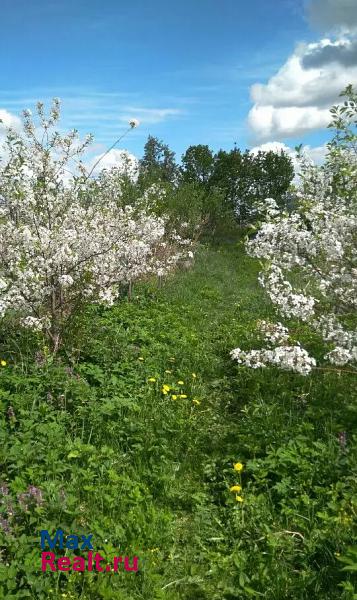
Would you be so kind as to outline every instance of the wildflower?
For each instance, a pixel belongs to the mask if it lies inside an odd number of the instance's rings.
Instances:
[[[230,492],[239,492],[243,489],[242,488],[239,484],[237,484],[230,487]]]
[[[179,397],[183,399],[186,399],[188,396],[185,394],[180,394],[180,396]]]
[[[139,361],[144,361],[144,357],[140,356],[138,358]]]
[[[0,517],[0,524],[1,530],[2,528],[5,533],[10,533],[11,530],[9,521],[7,519]]]
[[[43,498],[42,491],[38,488],[29,484],[27,491],[23,493],[16,495],[20,506],[23,510],[28,511],[31,504],[33,501],[37,506],[41,506],[43,503]]]
[[[192,373],[192,378],[194,379],[198,378],[197,377],[196,373]]]
[[[4,367],[8,364],[7,363],[3,358],[0,362],[1,366]]]
[[[195,397],[192,401],[194,404],[199,405],[202,403],[197,399]]]
[[[342,450],[345,450],[347,445],[347,436],[345,431],[341,431],[338,435],[338,441],[340,446]]]
[[[234,470],[238,472],[241,472],[243,469],[244,468],[242,463],[238,462],[233,465]]]
[[[175,357],[171,357],[168,359],[172,362],[175,362]]]
[[[165,370],[166,375],[167,374],[171,374],[173,372],[170,370]]]
[[[170,391],[171,387],[169,385],[165,384],[163,386],[163,390],[167,391],[166,392]]]
[[[28,495],[33,498],[36,502],[36,503],[40,505],[43,501],[43,497],[41,489],[37,488],[36,486],[30,485],[29,484],[27,491]]]
[[[177,395],[173,394],[172,397],[173,400],[176,400],[177,399]]]
[[[140,121],[137,119],[131,119],[130,121],[129,119],[129,124],[131,128],[135,128],[139,126],[140,125]]]
[[[9,419],[15,419],[16,421],[16,417],[13,407],[9,405],[7,412],[7,415]]]
[[[243,500],[242,496],[238,495],[236,495],[236,501],[241,503],[244,502],[244,498]]]
[[[148,382],[154,383],[156,382],[156,378],[154,377],[150,377],[148,380]]]
[[[4,482],[3,481],[0,485],[0,494],[4,496],[8,496],[9,494],[9,489],[8,485]]]
[[[184,381],[180,380],[176,383],[178,383],[178,385],[184,385]]]

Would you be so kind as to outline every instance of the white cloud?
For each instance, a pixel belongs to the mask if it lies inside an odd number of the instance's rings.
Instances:
[[[91,170],[96,163],[100,160],[94,170],[93,175],[97,174],[102,170],[114,167],[118,168],[121,173],[126,173],[134,177],[136,173],[138,165],[138,159],[132,154],[126,150],[122,149],[115,149],[115,148],[106,153],[102,153],[95,156],[88,162],[87,167],[89,171]]]
[[[344,39],[333,42],[329,39],[323,39],[316,43],[300,44],[276,74],[270,78],[266,84],[255,83],[251,89],[251,95],[254,105],[248,114],[248,123],[257,141],[263,141],[273,138],[284,138],[300,136],[310,131],[325,127],[330,120],[329,107],[338,101],[339,93],[350,83],[357,82],[357,63],[354,59],[355,47],[354,42]]]
[[[256,154],[260,151],[266,152],[270,151],[279,152],[283,151],[291,158],[294,168],[296,175],[299,170],[299,164],[296,158],[296,153],[294,149],[284,143],[277,141],[270,141],[272,142],[267,142],[255,147],[251,148],[250,153]],[[314,164],[319,165],[323,163],[325,158],[327,149],[326,145],[313,147],[306,145],[302,147],[303,153],[312,160]],[[296,176],[296,182],[298,179]]]
[[[162,122],[171,117],[175,117],[179,116],[183,113],[180,109],[172,108],[149,108],[135,107],[131,106],[125,108],[126,113],[120,116],[120,121],[128,122],[131,118],[138,118],[139,121],[144,124],[154,124]]]
[[[18,131],[21,129],[22,125],[21,119],[17,116],[11,113],[4,109],[0,109],[0,136],[5,134],[7,128],[10,127]]]
[[[4,144],[6,137],[7,128],[11,127],[13,129],[18,132],[22,129],[22,122],[20,118],[4,109],[0,109],[0,162],[6,160],[8,153],[7,149],[4,146]]]
[[[250,151],[252,154],[256,154],[260,151],[265,152],[273,151],[274,152],[279,152],[283,151],[290,155],[293,151],[290,147],[285,144],[281,142],[275,141],[270,141],[272,142],[267,142],[255,147],[251,148]]]
[[[302,63],[303,67],[309,69],[314,68],[318,68],[330,63],[336,63],[346,67],[353,66],[357,66],[357,38],[355,39],[342,39],[332,42],[329,40],[324,40],[324,44],[315,44],[313,48],[312,44],[311,50],[306,53],[302,58]]]
[[[255,105],[251,110],[248,117],[248,122],[257,139],[262,141],[274,137],[283,138],[294,137],[305,134],[312,130],[324,127],[327,125],[330,119],[328,109],[320,109],[316,107],[280,107]]]
[[[324,145],[313,147],[306,145],[307,146],[303,146],[303,150],[306,155],[311,158],[311,159],[314,163],[318,165],[323,163],[325,159],[327,151],[327,147],[328,146]]]

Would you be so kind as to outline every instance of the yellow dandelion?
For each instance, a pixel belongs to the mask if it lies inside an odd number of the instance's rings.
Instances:
[[[1,366],[5,367],[7,364],[7,362],[6,361],[2,359],[0,362]]]
[[[144,361],[144,357],[140,356],[138,358],[139,361]]]
[[[186,399],[188,396],[185,394],[180,394],[180,396],[179,397],[183,399]]]
[[[178,383],[178,385],[184,385],[184,381],[180,380],[176,383]]]
[[[172,362],[175,362],[175,357],[171,357],[168,359]]]
[[[242,471],[244,467],[242,463],[238,462],[234,464],[233,467],[235,471],[240,472]]]
[[[169,385],[165,384],[164,384],[162,389],[166,391],[166,392],[170,391],[171,387]]]
[[[236,501],[241,503],[245,501],[244,500],[242,496],[238,495],[236,495]]]
[[[173,400],[176,400],[177,399],[177,395],[173,394],[172,397]]]
[[[230,487],[230,492],[239,492],[243,489],[242,488],[239,484],[237,484]]]
[[[172,374],[172,371],[170,370],[165,370],[165,373],[168,374]]]
[[[197,377],[196,373],[192,373],[192,378],[194,379],[198,378]]]
[[[202,403],[197,399],[195,397],[192,401],[194,404],[199,405]]]
[[[154,383],[156,382],[156,378],[154,377],[150,377],[148,380],[149,382]]]

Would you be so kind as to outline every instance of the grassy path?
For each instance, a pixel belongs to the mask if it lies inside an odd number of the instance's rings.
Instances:
[[[317,373],[307,378],[273,370],[251,371],[234,366],[228,354],[232,348],[254,346],[254,329],[257,318],[275,318],[257,282],[258,264],[246,257],[237,243],[201,250],[192,270],[174,275],[160,290],[151,283],[135,287],[133,302],[124,302],[109,310],[91,309],[83,319],[75,350],[63,358],[63,363],[40,365],[33,360],[8,370],[2,378],[3,427],[0,442],[4,478],[9,482],[16,507],[9,537],[0,542],[12,571],[0,564],[0,598],[63,598],[138,600],[223,600],[262,598],[271,600],[352,598],[337,559],[353,541],[352,522],[355,515],[355,480],[356,448],[352,436],[356,415],[351,378]],[[38,575],[38,530],[45,528],[53,531],[60,527],[69,532],[93,534],[95,549],[108,559],[120,551],[139,556],[140,573],[120,575],[66,574],[53,578]],[[15,498],[33,484],[42,490],[47,502],[31,511],[22,510]],[[347,449],[338,444],[338,433],[347,431]],[[8,405],[12,405],[17,421],[7,418]],[[228,490],[233,484],[243,487],[237,495]],[[245,466],[240,474],[232,468],[237,461]]]

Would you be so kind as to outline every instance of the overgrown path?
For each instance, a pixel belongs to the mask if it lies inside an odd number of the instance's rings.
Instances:
[[[254,334],[257,318],[276,318],[257,283],[258,263],[246,257],[239,241],[216,247],[201,247],[192,270],[175,274],[159,289],[155,282],[135,287],[133,298],[106,310],[93,307],[81,319],[61,363],[43,363],[30,345],[20,355],[30,357],[2,372],[1,399],[3,406],[0,446],[3,477],[10,484],[14,507],[10,534],[2,542],[10,569],[0,562],[0,597],[13,598],[66,598],[133,600],[227,600],[264,597],[269,600],[343,598],[340,585],[348,577],[341,571],[335,554],[343,554],[353,539],[356,449],[352,435],[356,420],[352,378],[316,373],[307,378],[271,369],[252,371],[235,366],[228,355],[233,347],[249,348],[259,343]],[[92,534],[96,549],[109,558],[120,551],[139,556],[141,567],[139,575],[95,576],[91,573],[63,575],[55,580],[38,577],[38,530],[54,531],[59,527],[68,532]],[[41,490],[45,501],[29,512],[15,499],[31,485]],[[347,447],[337,441],[344,431]],[[237,462],[244,466],[240,473],[232,467]],[[13,589],[20,589],[20,595],[11,595]],[[242,489],[231,493],[234,484]],[[8,416],[10,405],[15,418]]]

